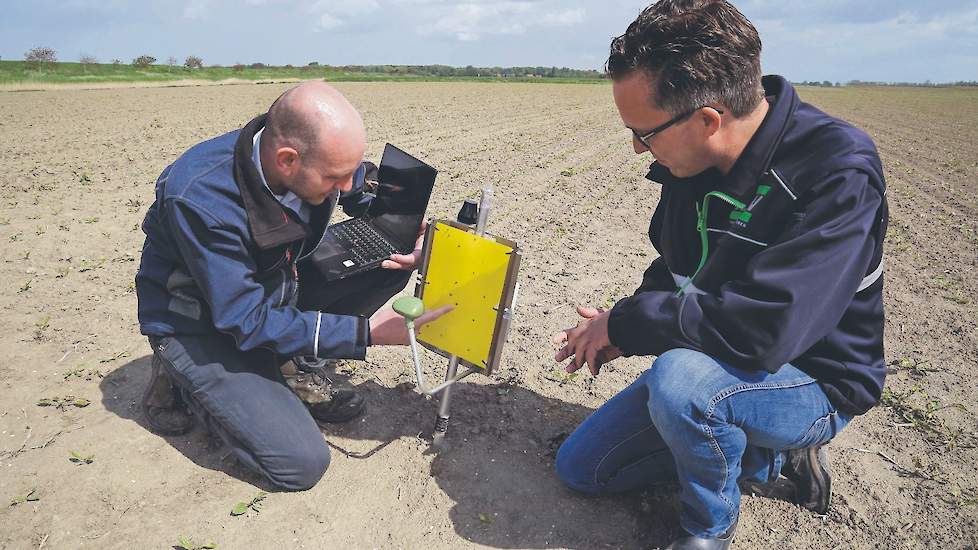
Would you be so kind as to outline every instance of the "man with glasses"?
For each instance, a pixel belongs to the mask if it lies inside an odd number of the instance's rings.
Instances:
[[[594,494],[623,492],[674,479],[680,484],[680,535],[670,549],[720,549],[729,547],[737,525],[742,484],[764,494],[780,494],[821,515],[830,505],[831,478],[824,446],[854,418],[879,402],[885,373],[883,350],[882,249],[887,217],[883,172],[876,148],[865,133],[800,101],[791,85],[779,76],[760,76],[761,42],[754,27],[734,6],[722,0],[663,0],[648,7],[612,44],[607,66],[620,116],[633,135],[634,152],[655,157],[647,178],[662,186],[648,234],[659,255],[645,272],[639,288],[608,311],[579,307],[580,323],[555,336],[557,362],[569,359],[568,373],[587,365],[594,376],[605,363],[621,356],[657,355],[649,370],[592,414],[560,447],[555,465],[560,478],[573,489]]]

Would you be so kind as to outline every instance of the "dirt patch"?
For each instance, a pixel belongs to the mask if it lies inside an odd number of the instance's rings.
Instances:
[[[418,548],[647,548],[667,543],[675,533],[675,488],[659,487],[639,495],[598,499],[581,497],[561,487],[552,472],[554,448],[578,422],[646,368],[648,359],[617,360],[597,380],[585,375],[569,381],[555,375],[549,335],[573,322],[573,303],[609,304],[633,290],[654,253],[644,235],[659,191],[643,179],[648,158],[634,156],[606,86],[439,83],[351,83],[338,85],[363,112],[370,139],[367,156],[376,160],[389,140],[441,169],[429,213],[452,218],[461,200],[491,181],[497,200],[489,228],[521,243],[524,250],[521,301],[501,369],[493,379],[471,377],[455,391],[449,452],[429,455],[419,434],[431,430],[436,405],[410,391],[411,365],[407,349],[371,350],[367,362],[349,362],[341,371],[368,397],[369,414],[359,422],[324,430],[334,449],[332,466],[321,484],[304,493],[270,493],[260,511],[231,518],[232,507],[269,488],[229,459],[221,445],[199,430],[180,438],[160,438],[146,430],[136,405],[148,374],[148,346],[137,330],[133,279],[143,238],[139,228],[159,171],[192,144],[239,126],[265,109],[285,84],[0,93],[0,192],[1,351],[0,374],[0,548],[161,548],[187,537],[224,548]],[[832,445],[836,484],[832,512],[819,518],[784,502],[745,497],[737,548],[972,548],[978,545],[978,452],[975,448],[978,347],[975,298],[978,282],[978,95],[973,90],[842,89],[801,91],[804,98],[868,130],[877,141],[887,172],[892,223],[886,259],[887,353],[893,363],[886,404],[857,419]],[[90,400],[89,406],[38,407],[38,399],[70,396]],[[441,376],[443,361],[427,354],[426,376]],[[70,462],[72,450],[92,463]]]

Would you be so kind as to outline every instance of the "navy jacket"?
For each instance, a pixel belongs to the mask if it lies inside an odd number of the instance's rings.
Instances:
[[[355,173],[353,191],[332,197],[313,209],[308,226],[280,204],[261,181],[252,159],[254,134],[264,126],[264,114],[242,128],[194,146],[163,171],[156,184],[156,199],[141,225],[146,237],[136,281],[140,332],[152,336],[225,333],[233,336],[242,351],[263,347],[285,356],[312,355],[327,358],[364,358],[369,335],[368,321],[364,318],[301,311],[292,305],[298,289],[297,260],[310,253],[321,239],[336,203],[342,204],[346,213],[356,216],[365,211],[370,196],[363,193],[364,165]]]
[[[727,176],[713,168],[691,178],[676,178],[663,166],[654,162],[647,178],[662,185],[661,198],[651,220],[649,236],[660,257],[653,261],[635,294],[618,302],[610,312],[609,339],[627,355],[657,355],[674,348],[695,349],[741,369],[775,371],[788,362],[815,378],[835,406],[848,414],[862,414],[879,401],[885,376],[883,345],[882,250],[887,221],[884,177],[877,150],[867,134],[800,101],[791,85],[781,77],[769,76],[762,79],[767,97],[773,97],[768,115]]]

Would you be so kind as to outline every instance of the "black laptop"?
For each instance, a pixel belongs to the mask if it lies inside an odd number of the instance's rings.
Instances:
[[[379,267],[381,263],[395,253],[406,254],[413,250],[437,174],[437,170],[394,146],[387,143],[378,172],[378,184],[375,196],[363,217],[348,220],[329,226],[322,240],[310,259],[328,280],[336,280]]]

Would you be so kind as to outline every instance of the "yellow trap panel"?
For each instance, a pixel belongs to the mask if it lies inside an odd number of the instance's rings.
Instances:
[[[438,222],[434,227],[422,299],[427,312],[446,305],[453,305],[455,310],[419,328],[418,340],[459,357],[472,364],[485,368],[489,360],[503,296],[512,248],[490,239]]]

